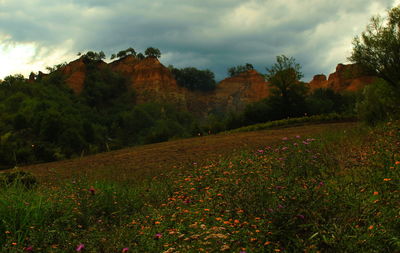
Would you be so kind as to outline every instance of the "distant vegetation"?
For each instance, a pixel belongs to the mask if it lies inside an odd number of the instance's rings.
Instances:
[[[127,88],[127,82],[124,77],[111,71],[106,65],[101,70],[97,66],[98,55],[89,53],[84,89],[78,97],[63,83],[61,68],[54,68],[54,72],[40,80],[30,83],[19,75],[6,77],[0,88],[0,168],[7,168],[22,164],[51,161],[79,156],[134,145],[164,141],[173,138],[187,137],[199,131],[193,116],[186,112],[182,112],[167,104],[153,103],[135,105],[135,91]]]
[[[249,63],[244,64],[246,65],[240,65],[233,67],[232,67],[228,69],[228,75],[231,77],[238,75],[241,73],[254,69],[253,65]]]
[[[189,67],[180,69],[169,66],[169,68],[177,81],[178,85],[185,87],[191,90],[208,91],[214,90],[216,88],[216,84],[215,77],[214,73],[209,70],[200,70],[193,67]]]
[[[145,56],[150,57],[156,58],[160,58],[161,56],[161,51],[157,48],[150,47],[145,50]]]
[[[110,59],[112,60],[116,58],[120,58],[119,59],[128,56],[126,55],[131,55],[136,56],[136,51],[134,49],[130,47],[130,48],[121,51],[116,54],[112,54]]]
[[[247,105],[243,112],[236,113],[232,112],[225,115],[210,115],[206,128],[212,132],[216,132],[233,129],[254,124],[284,119],[333,113],[340,114],[344,114],[344,118],[355,117],[355,107],[358,95],[357,93],[338,93],[331,89],[327,88],[322,88],[311,91],[307,85],[299,80],[302,78],[301,67],[294,59],[283,55],[277,57],[276,62],[271,67],[266,68],[267,72],[266,77],[270,85],[271,95],[263,100]]]

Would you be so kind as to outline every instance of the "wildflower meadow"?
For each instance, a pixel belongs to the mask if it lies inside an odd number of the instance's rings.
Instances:
[[[216,160],[204,161],[199,157],[197,161],[137,180],[133,177],[118,182],[105,179],[93,181],[78,177],[61,184],[50,184],[39,183],[34,187],[25,187],[22,180],[4,183],[0,190],[0,252],[242,252],[400,252],[400,122],[390,122],[374,128],[362,126],[346,131],[332,131],[312,136],[285,137],[279,140],[278,144],[263,146],[251,151],[246,151]]]

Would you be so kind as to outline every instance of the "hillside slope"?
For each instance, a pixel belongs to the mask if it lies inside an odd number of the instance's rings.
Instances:
[[[227,157],[244,150],[252,150],[280,142],[284,137],[305,136],[311,136],[327,130],[338,131],[353,127],[358,123],[331,123],[329,124],[319,124],[253,132],[214,135],[166,142],[129,148],[65,161],[33,165],[20,168],[22,169],[31,172],[42,181],[50,183],[60,180],[71,180],[77,177],[86,177],[90,179],[97,179],[106,178],[121,181],[149,173],[153,174],[156,171],[162,171],[183,166],[189,163],[204,163],[222,156]]]

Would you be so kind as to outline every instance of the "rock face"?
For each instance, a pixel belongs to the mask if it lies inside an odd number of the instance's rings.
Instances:
[[[65,66],[60,69],[63,74],[66,78],[66,84],[73,90],[75,94],[79,94],[81,93],[83,89],[87,71],[87,65],[84,61],[83,57],[71,62]],[[96,64],[99,69],[104,68],[108,65],[104,62],[100,61],[96,63]]]
[[[153,101],[172,103],[182,109],[186,109],[198,115],[203,117],[210,113],[224,113],[228,111],[238,111],[243,110],[248,103],[258,101],[268,96],[268,87],[263,76],[254,70],[248,71],[234,77],[226,79],[219,83],[214,91],[209,92],[191,91],[178,85],[170,70],[163,65],[155,58],[148,58],[140,60],[132,56],[129,56],[109,64],[113,70],[129,77],[130,81],[131,87],[135,89],[137,95],[136,100],[138,104]]]
[[[350,91],[354,91],[362,89],[366,85],[370,84],[378,78],[363,70],[359,65],[355,64],[343,65],[345,64],[338,64],[336,68],[336,72],[330,74],[328,80],[325,75],[317,75],[310,81],[309,85],[312,90],[319,88],[330,88],[337,92]]]
[[[208,92],[192,91],[178,85],[170,70],[160,63],[157,58],[150,57],[141,60],[131,55],[107,64],[101,61],[97,62],[97,67],[102,68],[108,67],[112,70],[128,78],[130,87],[135,90],[137,104],[149,102],[158,102],[174,104],[180,109],[187,110],[200,117],[204,117],[211,113],[220,114],[226,113],[230,111],[235,112],[242,111],[247,104],[262,100],[270,95],[269,85],[261,74],[254,70],[250,70],[233,77],[227,78],[220,82],[217,86],[215,90]],[[376,77],[369,75],[358,66],[353,64],[349,65],[339,64],[334,73],[330,74],[328,79],[325,75],[316,75],[309,84],[311,90],[319,88],[331,88],[338,92],[358,90],[376,80]],[[84,86],[87,70],[87,65],[81,57],[65,66],[60,69],[65,76],[67,85],[77,94],[81,93]]]
[[[182,109],[186,109],[186,89],[178,86],[176,81],[170,71],[155,58],[151,57],[141,60],[133,56],[128,56],[124,58],[111,63],[110,64],[111,69],[125,76],[129,79],[130,87],[134,89],[136,93],[136,103],[156,102],[171,103],[176,105]]]
[[[219,83],[215,92],[215,104],[223,110],[228,111],[240,111],[244,109],[247,104],[261,100],[265,98],[269,95],[269,89],[268,84],[263,76],[254,70],[249,70],[238,75],[230,78],[225,79]]]

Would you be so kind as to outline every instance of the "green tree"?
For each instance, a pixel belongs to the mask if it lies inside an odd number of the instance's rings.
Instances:
[[[273,108],[282,112],[282,117],[302,116],[306,111],[306,104],[305,100],[307,92],[307,88],[305,84],[299,81],[303,76],[300,70],[301,66],[297,63],[293,57],[289,58],[283,55],[281,56],[277,56],[276,63],[269,68],[266,68],[267,71],[266,78],[270,85],[272,94],[270,98],[270,102]]]
[[[84,60],[84,61],[89,62],[94,62],[104,60],[106,56],[104,52],[103,51],[97,52],[92,51],[88,51],[85,55],[82,56]]]
[[[359,118],[368,124],[373,125],[379,122],[387,120],[393,117],[397,117],[400,113],[398,98],[398,94],[393,86],[388,84],[389,83],[381,79],[374,83],[365,87],[363,91],[361,99],[357,103],[356,108]]]
[[[148,57],[160,58],[161,56],[161,51],[157,48],[150,47],[145,50],[145,55]]]
[[[228,68],[228,75],[231,77],[235,76],[239,74],[247,71],[255,69],[254,68],[253,64],[247,63],[244,65],[239,65],[235,67]]]
[[[131,55],[136,56],[136,52],[131,46],[130,48],[123,50],[120,51],[116,54],[112,54],[110,59],[112,60],[116,58],[119,58],[120,59],[125,57],[129,55]]]
[[[205,70],[199,70],[193,67],[189,67],[181,69],[177,69],[172,66],[170,68],[177,82],[180,86],[185,87],[191,90],[210,91],[215,89],[216,85],[215,76],[213,72],[207,69]]]
[[[12,75],[6,76],[1,84],[3,85],[7,85],[9,86],[15,84],[19,82],[24,82],[25,80],[24,76],[21,74],[14,74],[16,75]]]
[[[346,103],[344,95],[337,93],[333,90],[329,88],[320,88],[313,91],[306,99],[308,110],[309,115],[315,115],[335,112],[339,113],[347,109]]]
[[[145,55],[144,57],[143,53],[138,53],[137,56],[137,58],[141,60],[145,59]]]
[[[362,34],[354,38],[353,45],[353,50],[352,54],[349,58],[349,60],[360,65],[370,71],[387,81],[389,85],[396,87],[400,87],[400,60],[400,5],[388,11],[387,17],[376,16],[372,18],[370,23]]]

